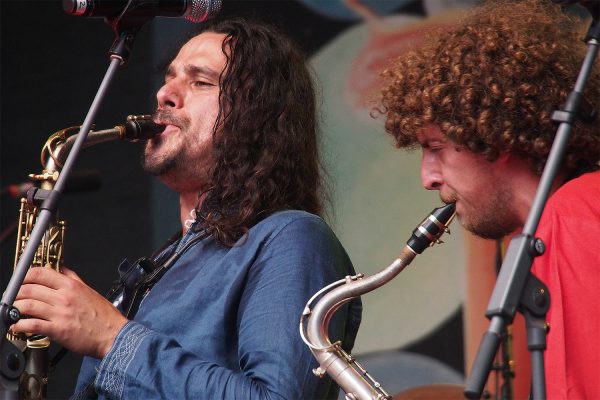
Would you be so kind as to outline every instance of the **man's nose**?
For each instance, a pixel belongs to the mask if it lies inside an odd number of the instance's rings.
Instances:
[[[157,95],[157,100],[159,108],[181,108],[183,104],[181,95],[178,89],[177,83],[172,80],[167,82],[158,90]]]
[[[431,160],[424,156],[421,163],[421,169],[420,171],[422,184],[425,189],[430,190],[438,190],[441,188],[443,181],[441,172],[437,164],[434,160]]]

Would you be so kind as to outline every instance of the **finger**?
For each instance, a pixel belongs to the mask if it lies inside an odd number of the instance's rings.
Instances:
[[[42,285],[51,288],[56,289],[60,288],[67,278],[58,272],[52,269],[48,268],[38,267],[33,267],[35,268],[30,268],[24,280],[24,283],[32,283]]]
[[[25,315],[30,316],[36,318],[46,319],[47,320],[51,318],[53,307],[47,303],[38,300],[30,299],[25,299],[21,300],[18,300],[14,302],[13,306],[17,308],[22,316]]]
[[[57,290],[40,285],[36,284],[25,284],[20,288],[15,300],[30,299],[41,301],[50,305],[57,304],[60,300],[60,296]]]
[[[11,328],[13,332],[28,333],[33,333],[47,336],[51,336],[52,328],[51,322],[40,319],[30,318],[28,319],[23,319],[19,321],[15,324]]]
[[[64,275],[72,279],[74,279],[82,283],[84,283],[82,279],[72,270],[68,269],[70,268],[62,267],[61,270]]]

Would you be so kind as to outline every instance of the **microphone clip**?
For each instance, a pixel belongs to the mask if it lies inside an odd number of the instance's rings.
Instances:
[[[129,0],[123,10],[117,15],[113,17],[106,17],[105,21],[111,28],[115,34],[115,38],[109,51],[109,55],[111,59],[118,59],[121,65],[126,63],[131,53],[135,37],[143,25],[154,17],[153,15],[136,13],[135,9],[140,6],[139,1]]]

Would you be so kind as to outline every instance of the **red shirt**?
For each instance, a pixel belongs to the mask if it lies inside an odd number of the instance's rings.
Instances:
[[[551,299],[548,321],[550,325],[545,356],[547,399],[600,399],[600,191],[600,171],[585,174],[564,184],[550,198],[544,210],[536,235],[542,239],[546,246],[546,253],[535,259],[531,271],[548,286]]]

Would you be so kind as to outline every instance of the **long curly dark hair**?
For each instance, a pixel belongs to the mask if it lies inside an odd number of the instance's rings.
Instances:
[[[201,206],[196,210],[200,226],[224,245],[231,246],[247,232],[250,227],[277,210],[298,209],[320,215],[322,211],[323,188],[321,163],[319,158],[315,98],[312,78],[304,54],[275,27],[239,19],[232,19],[206,24],[200,31],[226,34],[222,49],[227,58],[227,64],[221,76],[220,111],[213,132],[213,147],[215,163],[210,172],[210,181]]]
[[[494,0],[474,10],[451,31],[438,31],[421,47],[399,58],[381,74],[388,82],[382,92],[381,103],[375,110],[386,114],[385,128],[396,140],[397,148],[412,148],[417,146],[416,134],[426,125],[435,124],[454,142],[493,161],[502,153],[512,153],[527,161],[534,172],[540,174],[546,161],[557,127],[551,120],[552,111],[561,108],[573,87],[585,53],[582,28],[586,26],[563,13],[557,5],[545,0],[510,1]],[[568,172],[572,174],[595,169],[600,158],[600,120],[590,123],[577,122],[574,126],[568,146],[565,163]],[[600,69],[597,63],[583,95],[597,108],[600,104]]]

